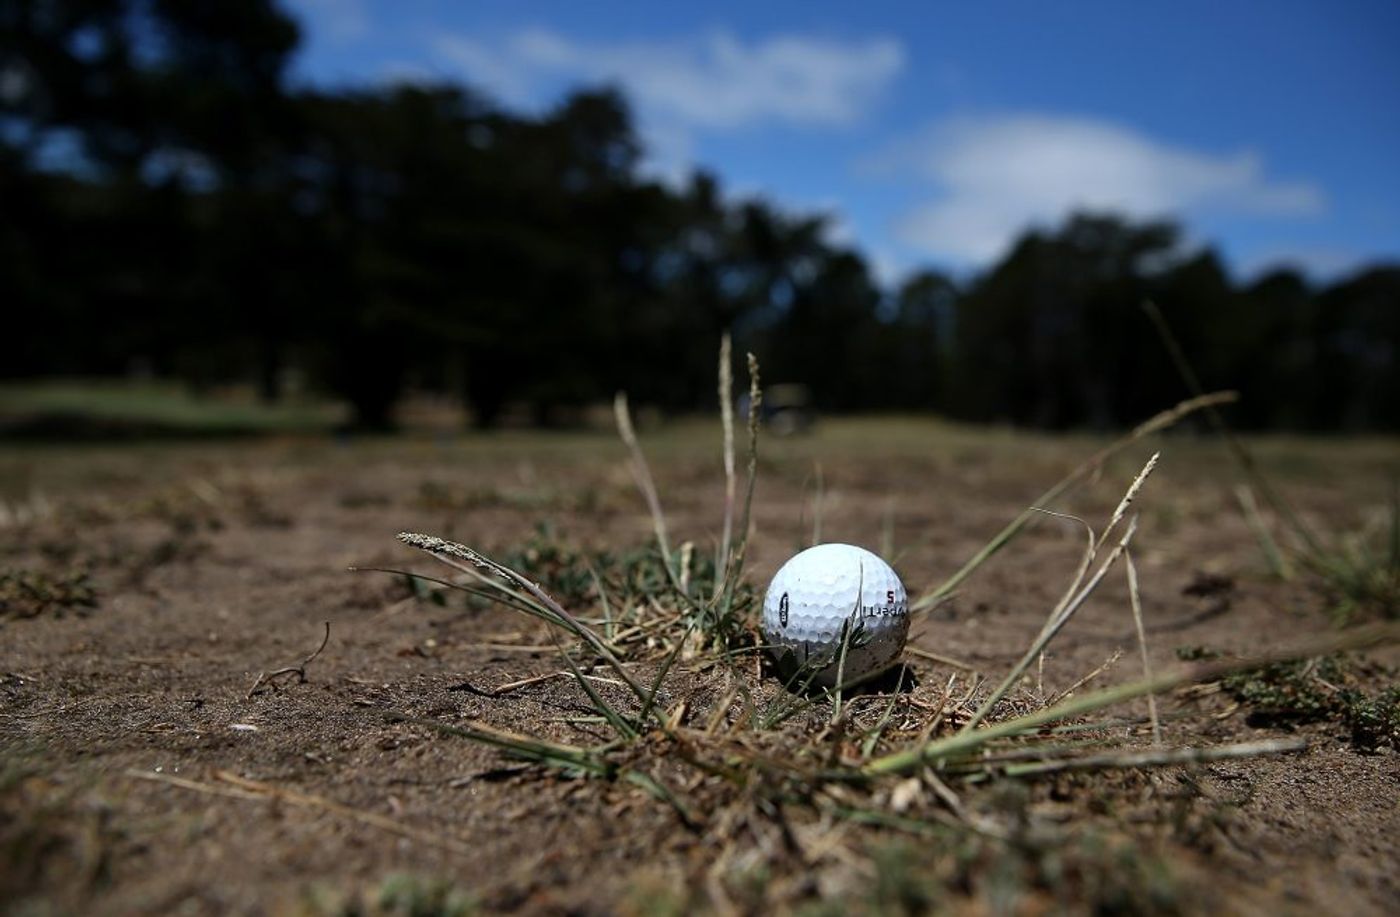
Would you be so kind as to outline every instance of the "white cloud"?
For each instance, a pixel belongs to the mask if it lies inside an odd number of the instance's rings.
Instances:
[[[880,160],[879,166],[902,173],[912,172],[940,190],[942,195],[907,212],[895,226],[900,240],[922,252],[966,263],[983,263],[1000,255],[1027,225],[1054,223],[1076,209],[1109,210],[1138,218],[1191,214],[1293,217],[1314,215],[1326,208],[1323,192],[1311,183],[1270,181],[1257,154],[1245,152],[1221,156],[1159,142],[1118,124],[1090,119],[1036,115],[1016,115],[955,119],[934,128]]]
[[[747,45],[723,29],[690,41],[593,43],[575,41],[549,30],[529,29],[495,42],[447,34],[433,39],[433,49],[471,78],[515,105],[534,101],[541,88],[557,80],[617,83],[645,114],[697,128],[726,129],[775,120],[798,125],[837,126],[856,122],[904,66],[904,52],[896,40],[885,38],[845,41],[786,35]]]

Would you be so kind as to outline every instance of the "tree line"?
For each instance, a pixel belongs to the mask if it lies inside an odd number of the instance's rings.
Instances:
[[[955,417],[1054,428],[1123,426],[1180,399],[1184,385],[1140,303],[1156,302],[1205,386],[1243,391],[1235,416],[1246,427],[1325,430],[1400,428],[1400,266],[1379,265],[1322,288],[1285,269],[1239,285],[1212,250],[1188,248],[1174,224],[1079,213],[1055,228],[1027,231],[1000,262],[970,279],[925,269],[886,290],[858,250],[832,241],[823,217],[788,212],[763,199],[731,200],[715,177],[699,171],[680,186],[647,178],[626,102],[615,90],[580,90],[540,117],[514,113],[460,84],[323,89],[290,85],[286,66],[300,39],[296,23],[270,0],[214,5],[167,0],[0,0],[0,288],[8,305],[4,376],[156,374],[202,387],[247,380],[276,400],[291,369],[351,404],[359,427],[389,427],[395,404],[408,389],[459,394],[480,426],[497,424],[508,406],[525,405],[540,424],[619,390],[673,412],[712,406],[715,344],[726,329],[763,360],[767,380],[805,382],[820,410],[935,411]]]

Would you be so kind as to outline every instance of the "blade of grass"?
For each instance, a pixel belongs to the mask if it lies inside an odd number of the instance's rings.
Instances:
[[[475,587],[428,575],[393,568],[352,566],[346,569],[355,572],[378,572],[404,576],[413,580],[420,580],[438,585],[506,606],[522,613],[545,620],[550,623],[557,623],[552,616],[542,615],[536,607],[517,598],[510,593],[494,588]],[[477,576],[473,570],[472,575]]]
[[[1290,504],[1272,485],[1259,469],[1252,455],[1234,433],[1214,403],[1204,407],[1206,419],[1221,437],[1241,470],[1270,506],[1289,526],[1304,544],[1311,555],[1319,556],[1324,553],[1322,545]],[[1195,371],[1165,317],[1153,301],[1145,300],[1142,307],[1154,326],[1178,373],[1193,396],[1200,397],[1204,391]]]
[[[842,625],[839,653],[837,663],[837,674],[833,702],[831,722],[836,723],[840,718],[843,696],[845,666],[850,644],[858,627],[860,627],[860,614],[863,597],[863,560],[858,565],[858,583],[853,607]]]
[[[574,679],[585,693],[599,714],[605,718],[622,739],[631,740],[638,736],[637,728],[608,703],[592,685],[569,653],[556,645]]]
[[[1362,627],[1324,636],[1295,646],[1236,660],[1212,660],[1175,671],[1070,698],[1050,707],[971,731],[961,731],[949,737],[888,754],[872,761],[861,770],[869,777],[911,772],[924,764],[971,754],[995,740],[1034,730],[1046,725],[1099,710],[1149,694],[1165,692],[1185,684],[1211,681],[1228,674],[1278,662],[1302,659],[1400,642],[1400,624],[1389,623]]]
[[[1136,569],[1131,551],[1126,551],[1124,557],[1129,590],[1130,601],[1142,662],[1143,677],[1148,679],[1152,678],[1152,673],[1146,638]],[[1154,744],[1160,746],[1163,742],[1155,695],[1149,693],[1147,700]]]
[[[657,799],[670,805],[688,828],[697,828],[701,823],[677,795],[663,783],[650,775],[638,770],[629,769],[622,772],[622,779],[639,787]]]
[[[645,722],[653,709],[664,680],[685,646],[687,641],[697,626],[697,622],[692,621],[663,662],[652,684],[647,702],[644,704],[639,718],[641,722]]]
[[[1063,494],[1101,468],[1112,457],[1145,437],[1171,427],[1187,416],[1201,410],[1236,401],[1239,395],[1232,391],[1223,391],[1188,399],[1140,424],[1126,435],[1095,453],[1041,495],[999,532],[957,571],[940,585],[917,599],[911,606],[911,611],[922,611],[936,605],[941,598],[954,590],[984,563],[1013,540],[1036,514],[1038,508],[1048,507]]]
[[[630,460],[629,465],[636,483],[644,498],[652,518],[654,532],[664,565],[674,580],[674,574],[665,518],[659,502],[659,495],[633,426],[626,394],[619,391],[614,399],[614,412],[619,434],[628,451]]]
[[[1137,528],[1137,516],[1132,517],[1126,532],[1087,584],[1083,584],[1083,578],[1111,532],[1125,516],[1127,511],[1156,466],[1160,454],[1154,452],[1129,486],[1115,508],[1103,533],[1096,538],[1088,524],[1078,520],[1088,531],[1089,543],[1074,580],[1048,617],[1045,625],[1023,657],[967,722],[961,731],[967,732],[975,728],[1005,695],[1093,592],[1116,560],[1125,552]]]
[[[1096,770],[1136,768],[1205,763],[1236,758],[1294,753],[1307,750],[1309,744],[1304,738],[1265,740],[1197,748],[1159,749],[1144,751],[1121,751],[1044,761],[1009,764],[997,770],[1006,776],[1023,777],[1073,770]]]
[[[1263,519],[1252,489],[1246,484],[1242,483],[1234,489],[1235,497],[1250,528],[1264,555],[1272,574],[1285,581],[1293,579],[1292,567],[1276,542]]]
[[[718,388],[723,436],[723,465],[725,477],[725,499],[721,539],[717,554],[715,580],[712,601],[717,601],[722,593],[731,552],[737,483],[735,457],[732,363],[732,347],[730,334],[726,331],[721,339],[718,373]]]
[[[752,527],[752,506],[757,480],[759,420],[762,404],[762,394],[758,361],[754,354],[747,353],[747,364],[749,376],[748,455],[745,494],[738,529],[738,543],[727,566],[724,588],[719,602],[714,604],[712,619],[721,639],[727,644],[731,636],[735,596],[741,577]]]
[[[885,731],[892,717],[896,703],[903,689],[908,668],[900,670],[894,692],[891,695],[882,715],[863,740],[861,748],[861,760],[868,760]]]
[[[638,683],[597,634],[582,624],[539,587],[517,572],[464,545],[432,536],[403,532],[398,536],[401,541],[428,553],[447,565],[480,579],[507,594],[535,607],[540,612],[537,616],[579,637],[601,656],[628,686],[643,704],[646,700],[646,690]],[[476,568],[485,569],[516,587],[485,577]]]
[[[607,591],[595,566],[589,561],[587,568],[593,583],[598,592],[604,617],[603,622],[605,639],[610,642],[614,639],[616,630]]]
[[[693,611],[703,614],[704,610],[695,597],[691,595],[682,577],[682,573],[670,548],[664,514],[661,508],[657,489],[634,429],[625,393],[620,392],[615,396],[614,410],[620,437],[629,452],[629,464],[634,480],[648,507],[652,519],[653,529],[662,561],[662,566],[670,583],[677,594]]]
[[[1042,627],[1041,634],[1052,627],[1079,589],[1092,566],[1098,547],[1096,534],[1087,521],[1071,514],[1036,508],[1036,511],[1052,517],[1064,519],[1076,523],[1083,528],[1086,538],[1086,544],[1079,564],[1071,580]]]
[[[443,734],[466,739],[497,748],[514,757],[539,763],[606,777],[613,776],[616,767],[601,755],[611,746],[604,746],[598,749],[587,749],[515,733],[475,721],[454,725],[391,711],[385,718],[390,722],[399,722],[422,726]]]

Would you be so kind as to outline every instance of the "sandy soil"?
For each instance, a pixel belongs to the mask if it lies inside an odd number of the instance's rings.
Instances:
[[[488,724],[588,744],[587,699],[568,679],[543,680],[494,697],[491,688],[561,669],[540,625],[505,609],[418,601],[400,577],[347,570],[352,564],[447,572],[394,540],[400,530],[428,531],[497,553],[520,549],[544,522],[559,542],[589,550],[646,545],[651,529],[617,443],[602,434],[511,435],[495,439],[342,442],[293,440],[194,445],[8,448],[0,457],[0,568],[57,577],[88,570],[96,607],[58,607],[0,624],[0,903],[8,913],[351,913],[379,902],[402,874],[420,889],[451,885],[487,911],[594,913],[818,907],[824,899],[871,911],[934,907],[971,913],[1114,909],[1113,891],[1066,853],[1058,868],[1022,836],[1015,882],[998,879],[1007,845],[919,841],[894,828],[855,827],[794,815],[796,872],[733,859],[731,810],[698,812],[701,824],[687,828],[669,807],[623,783],[564,778],[391,715]],[[1182,768],[1079,774],[958,790],[966,809],[1097,844],[1109,869],[1165,878],[1151,906],[1162,911],[1394,913],[1400,901],[1400,754],[1357,750],[1337,723],[1257,728],[1220,693],[1164,697],[1168,740],[1185,746],[1302,734],[1306,753]],[[811,537],[820,467],[820,537],[881,548],[887,540],[912,594],[941,581],[1010,518],[1096,446],[1091,440],[963,430],[921,422],[828,422],[812,438],[765,442],[747,577],[759,590],[793,548]],[[1142,496],[1137,556],[1153,663],[1172,666],[1178,646],[1247,653],[1329,630],[1322,597],[1305,583],[1272,580],[1234,501],[1235,474],[1214,445],[1181,437],[1158,442],[1164,462]],[[915,626],[911,643],[998,678],[1020,655],[1075,569],[1084,536],[1073,523],[1046,518]],[[1383,514],[1394,441],[1313,443],[1279,440],[1259,444],[1267,467],[1307,516],[1328,533],[1360,530]],[[674,535],[710,551],[719,533],[722,479],[713,429],[687,425],[644,435]],[[1065,630],[1026,696],[1055,695],[1124,649],[1098,683],[1123,682],[1139,674],[1126,588],[1116,575]],[[1057,507],[1102,521],[1152,447],[1144,443]],[[666,685],[702,723],[721,692],[717,672],[683,660]],[[937,701],[954,667],[910,655],[914,700]],[[250,692],[260,675],[297,663],[316,648],[329,621],[328,645],[305,669]],[[889,892],[898,855],[934,890]],[[1122,743],[1144,745],[1143,729],[1124,727]],[[1400,662],[1393,651],[1375,652],[1380,667]]]

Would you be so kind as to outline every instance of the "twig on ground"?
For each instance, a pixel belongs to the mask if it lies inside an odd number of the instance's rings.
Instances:
[[[122,774],[128,778],[133,779],[165,784],[200,793],[234,799],[253,800],[266,798],[263,794],[244,790],[210,784],[165,773],[128,769]]]
[[[330,632],[330,621],[325,621],[324,626],[324,634],[320,645],[309,655],[296,665],[286,667],[270,672],[259,673],[245,698],[250,699],[258,693],[260,688],[264,686],[271,686],[274,679],[286,675],[295,674],[298,678],[298,683],[303,684],[307,681],[306,668],[312,661],[320,655],[328,643]]]
[[[1076,681],[1068,688],[1056,695],[1050,702],[1052,704],[1071,696],[1077,691],[1113,666],[1122,655],[1122,649],[1115,650],[1113,654],[1100,665]]]

